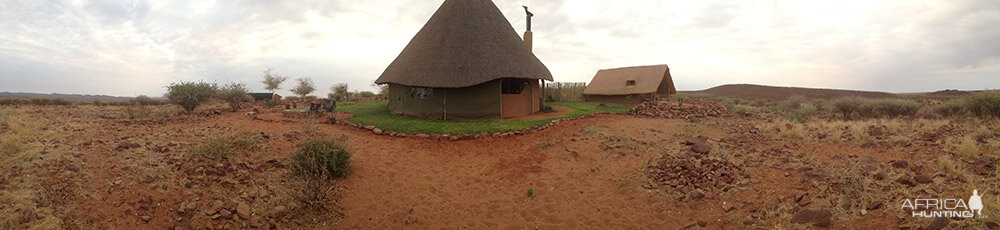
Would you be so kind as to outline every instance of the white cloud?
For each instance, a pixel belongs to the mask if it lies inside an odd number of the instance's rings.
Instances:
[[[524,14],[521,5],[529,5],[534,13],[535,52],[559,81],[588,81],[599,68],[669,63],[679,89],[701,89],[721,84],[744,83],[900,91],[919,91],[946,88],[982,89],[999,85],[1000,33],[1000,5],[987,1],[807,1],[734,2],[724,1],[632,1],[584,0],[564,1],[496,0],[496,4],[520,33],[524,27]],[[160,95],[169,82],[203,80],[220,82],[241,81],[260,91],[260,72],[272,66],[278,74],[313,78],[324,95],[328,86],[345,81],[354,89],[371,90],[370,85],[435,11],[442,1],[335,1],[80,1],[70,2],[0,1],[0,53],[0,91],[60,92],[123,95]]]

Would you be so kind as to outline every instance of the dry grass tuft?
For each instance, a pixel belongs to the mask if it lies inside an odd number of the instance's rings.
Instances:
[[[958,168],[948,155],[942,155],[938,157],[938,170],[947,174],[950,176],[962,176],[963,174]]]
[[[967,136],[962,138],[960,142],[954,144],[955,149],[955,153],[961,156],[972,159],[979,159],[979,148],[977,145],[976,140],[969,136]]]
[[[765,129],[770,132],[782,139],[795,140],[803,140],[806,136],[805,125],[800,123],[784,121],[780,121],[765,125]]]

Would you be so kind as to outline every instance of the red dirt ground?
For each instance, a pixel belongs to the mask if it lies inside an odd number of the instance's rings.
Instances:
[[[788,222],[792,215],[803,209],[833,210],[832,228],[884,228],[892,226],[924,226],[928,221],[904,217],[893,199],[861,216],[858,208],[869,204],[862,198],[837,193],[850,183],[832,182],[834,165],[871,166],[895,176],[909,173],[887,167],[891,161],[904,160],[929,166],[939,151],[922,143],[906,147],[866,147],[815,142],[790,142],[768,138],[752,130],[761,123],[743,118],[710,118],[697,122],[678,119],[641,118],[624,115],[599,115],[592,118],[562,122],[554,127],[530,135],[449,142],[426,139],[377,136],[363,130],[281,117],[277,112],[264,112],[257,121],[244,113],[203,113],[137,121],[117,118],[101,118],[105,108],[82,106],[73,108],[31,107],[3,110],[43,123],[44,130],[25,152],[42,156],[18,158],[29,165],[15,166],[0,182],[0,189],[14,189],[15,182],[33,173],[43,188],[56,192],[39,192],[65,229],[253,228],[338,228],[342,229],[429,228],[518,229],[532,228],[663,229],[694,228],[722,229],[814,227]],[[338,200],[327,211],[296,210],[288,165],[294,147],[305,142],[310,128],[326,136],[345,138],[352,155],[352,173],[327,190]],[[691,151],[681,142],[695,135],[707,136],[715,154],[727,154],[750,176],[724,189],[708,188],[703,198],[694,198],[687,193],[650,183],[643,170],[658,157]],[[213,138],[241,132],[264,137],[267,145],[261,151],[222,159],[204,159],[188,155],[188,150]],[[964,189],[941,182],[919,188],[964,195]],[[953,226],[983,226],[979,220],[952,221]],[[242,205],[250,206],[249,216],[242,218],[234,212]],[[28,217],[23,224],[37,223],[45,217]],[[808,193],[806,201],[799,201],[798,194]],[[890,188],[900,187],[888,181]]]

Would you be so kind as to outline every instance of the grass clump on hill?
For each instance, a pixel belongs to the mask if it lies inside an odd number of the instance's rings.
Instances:
[[[220,158],[224,158],[239,154],[247,154],[262,149],[264,145],[264,140],[261,136],[248,133],[239,133],[239,134],[223,137],[216,137],[201,145],[195,147],[190,150],[190,154],[201,157],[216,159]]]
[[[351,102],[339,103],[336,109],[337,112],[351,113],[355,116],[346,120],[355,123],[375,126],[383,130],[414,134],[418,133],[435,134],[457,134],[466,133],[473,134],[483,132],[501,132],[522,130],[526,128],[542,125],[556,119],[579,117],[601,112],[622,113],[627,112],[630,108],[619,104],[587,102],[554,102],[545,104],[566,108],[572,110],[563,115],[543,118],[512,120],[432,120],[391,114],[386,106],[386,101],[377,101],[373,102]]]

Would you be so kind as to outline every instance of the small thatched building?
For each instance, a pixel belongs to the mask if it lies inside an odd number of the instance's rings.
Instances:
[[[553,80],[551,73],[531,51],[492,1],[488,0],[446,0],[376,81],[377,84],[388,84],[388,108],[392,113],[432,119],[494,119],[527,115],[541,110],[541,80]]]
[[[664,97],[670,94],[675,94],[676,90],[671,77],[668,65],[662,65],[641,66],[599,70],[583,92],[586,101],[607,102],[629,104],[636,104],[646,101],[653,101],[662,96]]]

